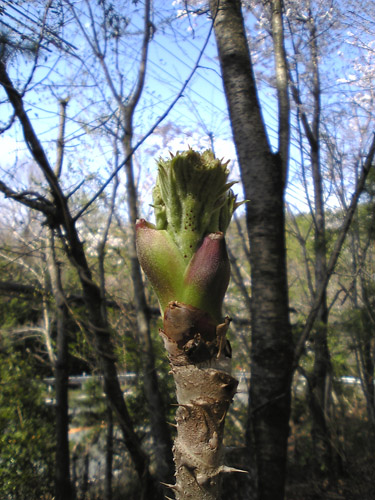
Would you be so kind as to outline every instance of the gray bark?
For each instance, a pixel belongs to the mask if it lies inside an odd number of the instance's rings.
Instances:
[[[250,450],[250,426],[254,437],[258,471],[258,488],[259,498],[273,500],[282,499],[284,494],[287,442],[289,428],[291,369],[293,354],[292,340],[288,314],[288,291],[287,287],[283,191],[285,175],[284,163],[280,155],[271,152],[262,117],[243,22],[240,3],[236,0],[211,0],[210,4],[225,90],[246,199],[248,199],[246,218],[250,242],[250,254],[252,289],[252,326],[250,410],[248,445]]]
[[[68,381],[69,375],[68,367],[69,357],[69,349],[67,325],[69,314],[61,276],[61,264],[58,260],[56,253],[54,232],[48,227],[47,242],[47,261],[52,291],[56,308],[56,356],[54,361],[55,383],[56,413],[56,446],[55,469],[55,494],[56,500],[75,500],[74,486],[70,477],[69,423]],[[60,122],[57,143],[57,154],[55,168],[56,179],[60,178],[63,163],[64,149],[64,142],[67,100],[61,100],[59,108]]]

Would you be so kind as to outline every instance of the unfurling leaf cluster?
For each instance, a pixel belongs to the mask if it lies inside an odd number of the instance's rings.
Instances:
[[[137,221],[137,248],[139,260],[157,295],[163,312],[170,301],[179,301],[206,311],[217,321],[221,321],[221,307],[229,281],[230,270],[225,241],[225,233],[234,211],[241,203],[236,203],[236,197],[230,189],[234,182],[228,182],[229,171],[226,164],[216,158],[210,150],[201,154],[190,149],[172,156],[169,160],[159,160],[157,181],[153,194],[156,226],[143,220]]]

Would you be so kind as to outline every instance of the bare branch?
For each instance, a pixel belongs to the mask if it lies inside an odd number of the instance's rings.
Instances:
[[[28,191],[21,192],[17,192],[8,187],[8,186],[0,180],[0,190],[7,198],[11,198],[15,200],[28,207],[43,213],[47,216],[52,217],[56,215],[56,211],[54,205],[48,200],[40,194]]]
[[[53,197],[56,203],[56,208],[62,208],[66,205],[66,201],[60,187],[57,179],[52,169],[42,146],[25,111],[21,94],[16,90],[8,75],[4,63],[0,60],[0,85],[2,85],[12,105],[16,115],[21,123],[25,141],[28,148],[31,153],[33,158],[37,163],[43,172],[50,186]]]
[[[48,43],[51,43],[58,48],[62,48],[63,44],[75,50],[79,50],[75,46],[66,40],[59,36],[57,32],[52,30],[45,25],[45,16],[42,21],[33,18],[23,10],[19,9],[13,4],[9,2],[7,7],[26,19],[24,23],[21,22],[19,18],[17,18],[17,22],[26,27],[31,31],[35,33],[38,32],[31,25],[36,25],[39,29],[42,25],[43,32],[44,31],[49,35]],[[4,12],[5,15],[14,19],[10,14],[5,11]],[[48,2],[46,10],[50,8],[52,2]],[[49,52],[52,51],[46,47],[42,47]],[[14,31],[14,26],[10,28]],[[24,34],[21,35],[25,36]]]
[[[126,113],[128,116],[132,116],[135,108],[138,102],[142,92],[144,86],[146,71],[147,59],[149,43],[151,35],[151,23],[150,19],[151,1],[149,0],[145,0],[144,19],[144,32],[141,53],[141,60],[139,65],[138,74],[138,79],[136,87],[126,107],[127,108]]]
[[[0,293],[3,295],[21,294],[27,298],[33,298],[37,297],[40,298],[43,294],[43,290],[31,285],[26,285],[22,283],[18,283],[7,281],[0,281]]]
[[[288,74],[286,56],[284,44],[284,34],[282,16],[282,0],[272,0],[271,15],[272,33],[274,48],[277,92],[278,96],[278,108],[279,112],[278,123],[278,140],[279,146],[278,148],[282,161],[284,176],[284,183],[286,182],[287,170],[289,157],[290,135],[290,110],[288,90]]]
[[[309,265],[309,261],[307,253],[306,243],[310,232],[310,228],[305,237],[302,235],[295,216],[288,208],[289,216],[295,229],[294,236],[299,243],[302,251],[304,264],[305,267],[307,283],[311,298],[314,296],[314,289]]]
[[[69,99],[61,99],[59,102],[59,108],[60,110],[59,115],[60,119],[58,135],[57,142],[57,154],[55,168],[55,176],[60,179],[63,162],[64,152],[64,138],[65,134],[66,114],[66,108],[68,104]]]

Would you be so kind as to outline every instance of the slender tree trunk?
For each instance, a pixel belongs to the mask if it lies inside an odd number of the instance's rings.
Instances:
[[[107,411],[107,427],[106,440],[105,473],[104,496],[104,500],[112,500],[112,489],[113,467],[113,416],[111,407],[108,404]]]
[[[313,372],[309,378],[308,394],[313,423],[312,430],[312,435],[314,451],[314,468],[316,473],[321,473],[322,468],[329,473],[333,473],[331,441],[328,423],[329,397],[329,380],[331,376],[331,362],[327,338],[328,320],[327,294],[325,290],[317,314],[313,338],[314,360]],[[314,202],[313,217],[315,233],[314,237],[315,259],[315,292],[319,289],[324,281],[327,273],[327,252],[324,205],[323,194],[323,185],[320,156],[320,127],[321,109],[320,98],[321,94],[319,68],[319,55],[315,22],[311,16],[309,20],[310,40],[310,50],[312,66],[312,83],[313,113],[311,126],[306,119],[302,120],[306,135],[309,142],[314,194]]]
[[[252,289],[252,335],[250,413],[257,458],[259,499],[278,500],[283,498],[286,472],[286,456],[289,427],[291,371],[293,352],[288,312],[288,293],[286,267],[284,203],[285,164],[279,154],[272,154],[262,119],[242,17],[240,2],[236,0],[211,0],[210,5],[214,26],[224,84],[245,194],[248,200],[246,217],[250,241],[250,254]]]
[[[155,359],[150,329],[150,322],[141,271],[136,251],[135,238],[135,224],[137,219],[136,190],[133,175],[132,162],[130,158],[126,164],[127,182],[127,195],[130,218],[130,227],[131,235],[128,248],[128,254],[131,266],[131,274],[134,290],[134,301],[137,323],[136,340],[139,346],[143,376],[144,389],[150,417],[151,429],[157,460],[156,466],[159,478],[165,482],[172,482],[174,471],[171,434],[166,419],[165,405],[161,396],[155,364]],[[128,132],[125,137],[125,156],[129,155],[131,151],[131,139],[132,133]]]
[[[56,253],[54,232],[48,227],[47,260],[52,290],[56,307],[56,329],[57,333],[56,342],[55,375],[56,407],[56,434],[57,438],[56,449],[55,484],[55,490],[56,500],[70,500],[75,498],[74,486],[71,481],[70,474],[69,425],[68,381],[69,377],[68,365],[69,355],[67,324],[69,314],[66,299],[63,288],[60,263],[58,261]],[[55,166],[55,175],[58,180],[62,171],[64,152],[64,146],[67,100],[60,100],[59,107],[59,114],[60,120],[57,141],[57,151]]]
[[[105,263],[106,245],[112,220],[114,214],[116,195],[119,182],[116,175],[114,182],[107,220],[104,227],[103,236],[98,246],[98,262],[99,272],[100,290],[102,301],[102,316],[108,321],[106,297],[105,272]],[[112,483],[113,473],[112,469],[113,465],[113,415],[112,408],[107,400],[107,417],[106,421],[107,425],[106,436],[105,459],[104,497],[104,500],[112,500]]]
[[[358,370],[361,375],[361,379],[362,387],[366,400],[368,419],[375,431],[375,428],[375,369],[375,348],[374,333],[375,315],[369,298],[367,288],[364,280],[362,276],[361,281],[362,298],[365,308],[365,313],[369,320],[364,322],[362,318],[361,327],[356,334],[357,348],[357,360]]]
[[[67,312],[65,300],[59,297],[56,301],[57,313],[57,322],[56,329],[57,331],[55,377],[56,405],[56,470],[55,468],[56,478],[56,500],[69,500],[75,498],[74,491],[70,479],[70,472],[69,439],[68,434],[69,430],[68,399],[68,339],[66,329]]]
[[[55,234],[49,227],[47,233],[47,247],[46,252],[49,277],[56,308],[56,355],[53,359],[55,378],[56,416],[56,446],[55,469],[55,500],[69,500],[75,498],[75,492],[70,477],[69,425],[68,384],[69,373],[68,368],[68,359],[69,361],[67,323],[69,315],[61,277],[61,268],[57,258],[55,246]],[[64,134],[65,130],[67,101],[61,99],[59,109],[60,121],[57,142],[57,154],[55,168],[56,178],[60,177],[63,160],[64,146]]]
[[[68,336],[66,328],[68,313],[66,302],[62,287],[59,265],[56,260],[54,248],[54,238],[51,232],[49,236],[48,261],[49,270],[54,298],[56,307],[56,356],[54,365],[55,379],[56,415],[56,455],[55,478],[55,496],[56,500],[70,500],[75,498],[74,490],[70,478],[70,462],[69,439],[68,434],[69,430],[68,399]]]
[[[310,406],[312,413],[313,424],[312,435],[315,453],[314,454],[316,472],[320,472],[323,466],[326,471],[332,471],[332,454],[329,428],[327,423],[329,406],[328,402],[329,394],[329,386],[328,381],[331,376],[331,362],[327,339],[328,323],[327,295],[324,293],[317,315],[313,338],[314,360],[313,372],[310,378],[309,391]],[[315,290],[319,289],[327,273],[326,251],[325,219],[324,214],[320,165],[312,152],[312,160],[314,181],[315,203]]]
[[[362,269],[366,258],[367,252],[372,242],[371,234],[374,228],[375,220],[371,225],[371,227],[366,229],[365,242],[361,241],[361,234],[358,213],[352,224],[352,229],[350,249],[352,257],[351,262],[353,279],[351,289],[351,299],[354,310],[361,314],[361,328],[355,329],[354,337],[356,342],[356,357],[358,372],[360,375],[362,388],[366,401],[368,419],[374,431],[375,429],[375,351],[374,337],[375,333],[375,314],[368,293],[368,286],[365,274]],[[361,297],[363,305],[361,310],[359,304],[359,297]]]
[[[122,124],[124,136],[122,142],[125,156],[128,160],[125,165],[126,175],[127,200],[130,223],[129,229],[130,233],[130,240],[128,248],[128,256],[130,260],[131,277],[134,289],[134,302],[136,314],[137,326],[136,338],[140,351],[145,395],[150,418],[151,430],[155,451],[157,476],[165,482],[172,482],[174,470],[172,448],[172,441],[170,431],[166,418],[165,406],[161,394],[155,364],[155,359],[150,329],[150,321],[143,284],[141,269],[137,258],[135,238],[135,225],[138,218],[137,201],[137,191],[135,186],[132,155],[133,119],[135,111],[144,87],[150,37],[150,26],[151,0],[146,0],[144,10],[144,31],[140,63],[139,66],[137,84],[125,106],[118,94],[114,92],[121,112]]]
[[[359,347],[363,351],[361,362],[362,360],[362,367],[364,390],[366,399],[368,416],[369,421],[375,430],[375,390],[374,386],[375,378],[374,380],[375,366],[373,357],[374,349],[373,344],[374,342],[373,337],[371,340],[370,335],[363,341],[363,346]]]
[[[136,339],[139,344],[143,376],[144,389],[150,418],[151,430],[155,450],[157,475],[162,481],[170,483],[173,481],[174,467],[172,449],[172,442],[170,430],[166,418],[165,405],[161,396],[150,329],[150,319],[147,306],[141,270],[138,260],[136,249],[135,225],[138,218],[137,201],[137,193],[134,178],[133,162],[132,158],[133,120],[135,110],[143,90],[146,72],[148,48],[150,39],[150,22],[151,0],[147,0],[145,4],[144,25],[144,36],[142,48],[142,54],[138,74],[138,79],[136,87],[126,106],[120,103],[124,130],[123,145],[125,156],[128,160],[125,165],[126,175],[127,200],[130,223],[130,241],[128,249],[128,254],[130,261],[131,274],[134,290],[134,302],[136,314],[137,326]]]

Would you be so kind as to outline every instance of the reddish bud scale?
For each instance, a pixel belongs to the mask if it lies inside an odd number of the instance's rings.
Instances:
[[[201,309],[211,314],[216,321],[221,321],[221,309],[223,300],[229,283],[230,275],[230,265],[223,232],[210,233],[205,237],[201,245],[193,256],[184,274],[184,283],[182,301],[185,303]]]

